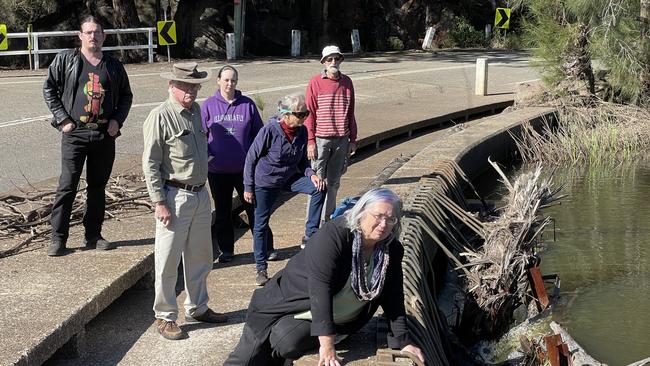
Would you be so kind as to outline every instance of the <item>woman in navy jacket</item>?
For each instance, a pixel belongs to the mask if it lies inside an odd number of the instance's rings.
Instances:
[[[310,204],[304,237],[310,237],[319,227],[322,207],[325,199],[325,182],[319,178],[311,168],[306,153],[307,132],[303,124],[308,112],[303,94],[292,94],[284,97],[278,103],[279,116],[270,119],[257,135],[247,154],[244,169],[244,199],[254,205],[253,248],[257,272],[256,281],[259,286],[263,285],[268,281],[267,262],[270,249],[269,220],[273,206],[281,191],[299,192],[311,195]]]
[[[354,207],[341,216],[326,223],[314,236],[304,250],[292,258],[284,269],[277,274],[262,288],[255,291],[248,309],[247,318],[239,343],[224,365],[285,365],[318,347],[319,353],[319,365],[341,365],[335,353],[335,339],[337,335],[347,335],[357,331],[370,320],[380,304],[390,324],[391,331],[388,336],[388,346],[414,354],[424,362],[424,357],[420,349],[411,343],[406,325],[401,261],[404,250],[398,239],[402,207],[401,200],[390,189],[372,189],[362,196]]]

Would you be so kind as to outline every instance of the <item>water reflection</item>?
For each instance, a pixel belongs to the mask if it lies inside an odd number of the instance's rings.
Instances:
[[[650,163],[645,162],[615,169],[589,170],[576,173],[574,168],[555,171],[555,182],[566,184],[563,193],[570,195],[563,199],[561,205],[550,208],[544,211],[556,219],[556,242],[549,244],[542,256],[542,268],[544,273],[558,273],[562,281],[562,299],[554,317],[567,328],[575,339],[595,358],[611,365],[625,365],[650,356],[650,266],[649,262],[650,234],[650,205],[646,202],[650,196]],[[552,233],[546,233],[547,240],[552,240]]]

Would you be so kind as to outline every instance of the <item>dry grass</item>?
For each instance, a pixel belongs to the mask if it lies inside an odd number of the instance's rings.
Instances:
[[[525,128],[521,137],[516,137],[518,148],[524,161],[528,163],[540,162],[555,164],[617,165],[624,162],[634,161],[645,156],[650,148],[650,111],[639,107],[577,98],[563,98],[544,102],[544,104],[557,107],[559,120],[555,123],[546,123],[541,131],[535,131],[530,125]]]

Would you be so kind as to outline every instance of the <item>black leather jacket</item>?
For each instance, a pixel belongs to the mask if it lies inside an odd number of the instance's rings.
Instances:
[[[53,127],[60,128],[61,123],[67,118],[72,119],[69,114],[73,107],[77,89],[79,75],[83,67],[83,63],[79,49],[61,51],[49,65],[47,78],[44,83],[43,94],[45,101],[53,116],[51,123]],[[104,59],[109,77],[114,109],[112,113],[107,114],[108,119],[115,119],[121,128],[129,113],[133,97],[130,87],[129,80],[123,65],[116,59],[104,53]]]

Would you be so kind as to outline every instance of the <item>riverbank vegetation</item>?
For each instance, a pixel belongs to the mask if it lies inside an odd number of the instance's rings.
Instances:
[[[514,0],[512,7],[525,14],[524,32],[530,43],[535,45],[533,52],[546,84],[561,97],[575,91],[597,98],[615,103],[647,106],[650,101],[650,34],[649,30],[650,4],[642,0]]]
[[[548,123],[541,132],[528,128],[518,143],[523,159],[528,162],[541,161],[553,164],[561,163],[574,164],[583,163],[598,164],[631,161],[646,155],[650,144],[650,34],[649,28],[650,2],[636,0],[515,0],[512,7],[526,14],[525,37],[536,46],[533,52],[537,59],[536,64],[541,71],[546,90],[535,98],[518,103],[519,106],[540,105],[557,107],[557,120]]]
[[[521,157],[525,163],[542,162],[553,165],[560,164],[616,165],[625,162],[629,162],[646,157],[650,148],[650,110],[637,106],[612,103],[599,100],[578,103],[570,98],[559,98],[544,103],[557,109],[557,118],[553,121],[547,121],[539,132],[529,125],[525,127],[521,137],[515,138]]]

